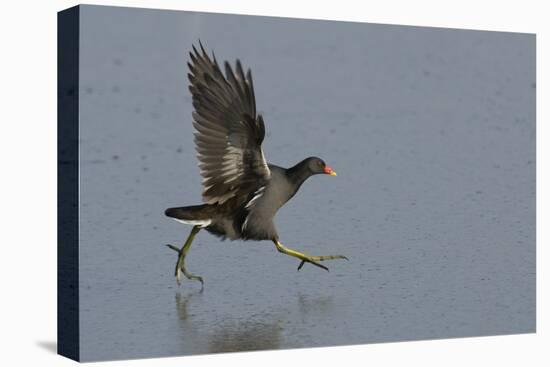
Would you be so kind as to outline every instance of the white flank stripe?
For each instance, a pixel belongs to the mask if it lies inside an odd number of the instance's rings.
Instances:
[[[243,223],[241,230],[242,231],[244,232],[246,228],[249,217],[250,214],[248,214],[244,222]]]
[[[254,194],[256,195],[246,204],[245,208],[247,209],[251,207],[256,200],[260,198],[263,194],[264,189],[265,191],[265,186],[261,186]]]
[[[263,186],[256,190],[252,199],[246,204],[245,209],[250,209],[250,208],[254,203],[257,200],[264,194],[264,189],[265,191],[266,186]],[[241,228],[242,231],[245,231],[246,228],[248,223],[249,218],[251,213],[250,214],[250,210]]]

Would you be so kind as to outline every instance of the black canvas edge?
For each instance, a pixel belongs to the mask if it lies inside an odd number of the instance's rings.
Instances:
[[[59,12],[57,19],[57,58],[57,109],[58,117],[57,135],[58,141],[57,145],[58,195],[57,202],[58,210],[57,297],[57,353],[76,361],[80,361],[79,294],[79,152],[78,146],[79,132],[79,19],[80,7],[76,6]]]

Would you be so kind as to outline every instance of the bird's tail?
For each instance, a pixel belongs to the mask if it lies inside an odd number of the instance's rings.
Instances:
[[[208,204],[199,205],[182,207],[169,208],[165,210],[165,215],[174,219],[180,222],[192,225],[198,225],[202,227],[206,227],[211,223],[212,219],[212,206]]]

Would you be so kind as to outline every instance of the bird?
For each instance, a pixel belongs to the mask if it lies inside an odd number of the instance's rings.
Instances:
[[[189,90],[192,96],[192,122],[194,129],[194,140],[202,182],[202,204],[198,205],[167,208],[164,215],[179,222],[193,226],[181,249],[170,244],[166,245],[179,254],[174,272],[179,287],[182,273],[190,280],[198,280],[203,288],[204,282],[202,277],[189,272],[186,267],[185,260],[195,236],[202,229],[222,239],[239,240],[272,241],[279,252],[296,258],[300,261],[298,271],[306,262],[328,271],[328,267],[319,263],[324,260],[349,259],[342,255],[312,256],[282,245],[273,220],[278,210],[295,195],[305,181],[315,175],[337,176],[336,172],[319,157],[307,157],[288,169],[267,162],[262,147],[266,131],[262,114],[257,113],[252,74],[249,68],[245,74],[239,58],[233,67],[227,60],[223,64],[225,75],[218,63],[214,51],[210,57],[199,40],[200,52],[194,44],[189,54],[188,70]]]

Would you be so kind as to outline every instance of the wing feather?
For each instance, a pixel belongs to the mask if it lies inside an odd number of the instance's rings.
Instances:
[[[256,114],[256,105],[251,71],[244,72],[241,62],[237,59],[234,71],[228,62],[224,63],[225,76],[213,54],[211,58],[200,43],[200,52],[194,45],[190,57],[188,78],[190,83],[189,89],[193,98],[193,125],[196,131],[194,138],[200,170],[203,180],[203,201],[207,203],[222,203],[237,196],[244,199],[264,185],[271,175],[261,147],[265,134],[265,126],[262,116]]]

